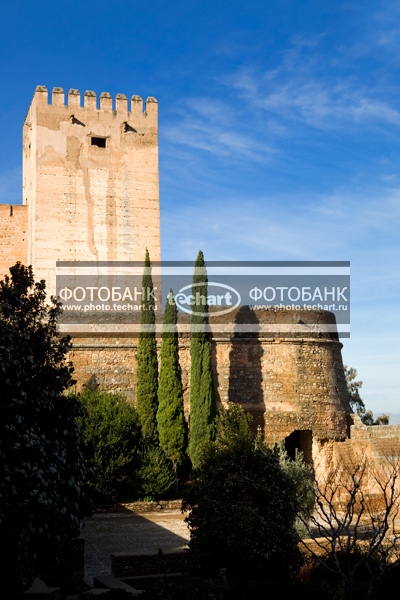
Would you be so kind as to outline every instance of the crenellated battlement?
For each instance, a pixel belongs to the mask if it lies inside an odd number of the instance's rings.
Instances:
[[[80,92],[76,89],[70,89],[67,96],[62,88],[58,87],[54,87],[50,97],[46,87],[37,85],[33,98],[36,104],[58,107],[65,107],[77,109],[95,110],[107,112],[114,111],[120,113],[133,113],[137,115],[143,114],[144,116],[151,115],[157,115],[158,105],[156,98],[152,97],[148,97],[143,112],[143,101],[141,97],[137,95],[132,95],[130,102],[125,94],[118,93],[114,99],[109,92],[102,92],[98,99],[95,91],[87,90],[83,95],[83,106]]]

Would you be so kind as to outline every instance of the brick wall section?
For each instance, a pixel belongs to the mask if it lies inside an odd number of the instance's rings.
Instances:
[[[6,205],[0,204],[0,278],[3,278],[4,274],[8,273],[9,267],[19,261],[24,264],[27,265],[28,243],[28,207],[25,205]]]
[[[350,437],[343,442],[331,442],[329,452],[326,456],[325,467],[326,472],[333,468],[345,468],[348,472],[353,472],[356,465],[365,463],[367,467],[367,488],[370,496],[376,494],[381,499],[381,491],[375,479],[375,474],[387,475],[393,466],[400,464],[400,425],[376,426],[365,426],[357,415],[350,415],[353,423],[350,428]],[[323,453],[319,455],[320,459]]]

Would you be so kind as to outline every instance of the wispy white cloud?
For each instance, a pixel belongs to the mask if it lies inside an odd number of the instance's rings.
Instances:
[[[294,67],[289,69],[284,68],[263,72],[256,72],[252,69],[245,68],[232,75],[224,77],[225,82],[241,93],[251,105],[291,121],[297,120],[317,128],[332,129],[340,125],[345,126],[349,123],[400,124],[400,112],[382,100],[373,97],[373,92],[349,78],[322,77],[314,73],[312,69],[305,70],[303,66],[299,73]]]
[[[180,144],[221,156],[238,157],[244,157],[253,161],[264,161],[277,150],[253,136],[241,132],[239,126],[240,120],[229,113],[228,107],[218,103],[214,103],[208,99],[201,99],[197,98],[187,102],[187,110],[182,114],[182,109],[179,120],[175,118],[164,130],[163,135],[168,142],[174,144]]]
[[[365,231],[382,230],[388,235],[389,231],[395,231],[400,225],[400,188],[382,188],[373,191],[363,190],[362,193],[343,189],[333,194],[319,196],[317,201],[307,202],[307,208],[310,212],[343,222],[345,226],[352,230],[352,236],[365,236]]]
[[[371,52],[371,44],[368,45],[361,40],[357,40],[358,50],[351,45],[338,47],[326,55],[319,46],[327,34],[325,32],[310,38],[301,34],[292,37],[290,46],[280,54],[280,60],[272,67],[264,68],[259,64],[240,66],[237,71],[220,77],[220,82],[239,93],[248,104],[292,122],[296,120],[317,128],[332,129],[340,126],[347,127],[349,123],[360,124],[400,124],[400,113],[390,99],[383,97],[380,78],[382,74],[375,80],[366,81],[360,77],[355,65],[356,58]],[[400,33],[400,26],[392,31],[382,28],[375,44],[392,44]]]
[[[300,48],[304,47],[309,48],[313,48],[319,45],[322,39],[327,35],[327,31],[325,31],[315,35],[307,35],[303,33],[298,33],[292,36],[289,40],[292,46]]]

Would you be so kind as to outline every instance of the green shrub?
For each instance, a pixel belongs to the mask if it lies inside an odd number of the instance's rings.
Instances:
[[[314,474],[312,466],[306,463],[302,452],[296,449],[295,454],[295,459],[291,460],[286,451],[282,443],[279,447],[279,460],[281,468],[288,476],[291,480],[294,486],[298,508],[298,513],[304,520],[308,520],[313,512],[316,501],[316,494]],[[300,535],[307,533],[299,519],[295,525]]]
[[[125,397],[119,394],[114,394],[101,390],[85,389],[79,396],[82,414],[79,420],[79,424],[89,448],[89,457],[93,463],[95,472],[89,483],[95,501],[114,500],[120,500],[125,494],[137,495],[138,491],[135,485],[135,470],[137,466],[137,458],[140,441],[140,425],[136,409],[126,401]]]
[[[294,526],[298,507],[293,483],[280,466],[278,453],[266,447],[257,448],[250,431],[248,418],[240,406],[231,404],[228,410],[223,409],[217,422],[217,441],[203,444],[199,452],[199,467],[193,470],[191,485],[184,495],[183,508],[191,511],[187,519],[191,535],[189,546],[193,561],[200,573],[215,575],[222,569],[226,569],[228,575],[233,575],[245,585],[251,576],[270,571],[294,575],[301,561],[297,545],[297,535]]]
[[[171,491],[175,484],[175,474],[172,462],[166,458],[162,449],[158,446],[144,448],[139,468],[137,472],[141,494],[145,497],[151,497],[155,499],[159,499],[167,495]]]

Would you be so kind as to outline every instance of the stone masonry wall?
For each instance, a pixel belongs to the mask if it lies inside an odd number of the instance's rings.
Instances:
[[[345,477],[351,476],[359,465],[367,470],[363,477],[363,489],[369,498],[377,502],[377,506],[383,509],[383,502],[382,490],[378,484],[378,480],[384,481],[386,476],[388,481],[393,468],[396,469],[400,463],[400,425],[386,426],[365,426],[357,415],[351,414],[348,418],[352,423],[349,428],[349,436],[346,440],[337,441],[330,439],[315,443],[313,449],[314,467],[317,479],[322,482],[329,481],[331,477],[339,474],[340,479],[344,481]],[[343,490],[338,490],[337,499],[341,499],[343,493],[343,502],[347,503],[348,497]]]
[[[24,264],[27,264],[28,243],[28,215],[27,206],[19,205],[12,206],[10,205],[0,205],[0,278],[3,278],[4,274],[8,273],[9,267],[19,261]]]
[[[400,463],[400,425],[367,426],[362,423],[360,418],[356,415],[350,415],[353,423],[350,427],[350,436],[344,444],[333,444],[333,459],[334,463],[342,463],[346,461],[355,463],[358,461],[365,459],[376,466],[383,465],[388,461]]]
[[[244,337],[236,334],[234,325],[231,334],[213,336],[213,351],[212,355],[217,403],[226,404],[229,400],[239,403],[254,415],[254,426],[261,425],[268,440],[272,442],[282,440],[295,430],[311,431],[314,444],[322,444],[325,439],[335,440],[344,439],[348,436],[348,398],[341,356],[341,344],[334,333],[289,334],[248,334]],[[75,337],[71,355],[79,388],[94,375],[98,383],[107,389],[123,392],[131,402],[135,402],[137,335],[90,337]],[[260,321],[261,327],[273,318],[278,325],[296,319],[307,323],[330,322],[332,315],[323,311],[305,312],[297,315],[292,311],[276,311],[273,315],[260,311],[253,311],[253,315]],[[180,358],[184,392],[185,416],[189,418],[190,371],[190,341],[188,337],[180,337]],[[235,313],[229,317],[233,325],[236,318]]]

